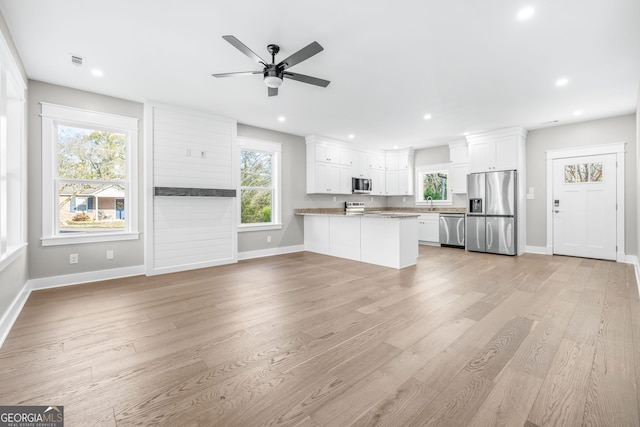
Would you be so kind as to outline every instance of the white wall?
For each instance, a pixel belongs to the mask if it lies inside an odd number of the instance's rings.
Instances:
[[[526,146],[527,176],[527,188],[534,187],[535,191],[535,199],[527,201],[527,246],[546,247],[546,205],[547,201],[546,188],[546,151],[565,148],[570,148],[621,142],[626,142],[625,169],[626,200],[625,207],[625,233],[627,237],[625,244],[625,254],[630,255],[637,255],[637,198],[637,147],[636,114],[630,114],[620,116],[529,131]]]

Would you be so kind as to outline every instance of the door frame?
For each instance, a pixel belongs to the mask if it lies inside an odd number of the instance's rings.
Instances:
[[[626,262],[625,245],[625,150],[626,142],[616,143],[601,145],[553,150],[546,151],[547,171],[547,233],[546,254],[553,255],[553,164],[556,159],[597,155],[612,154],[616,154],[616,198],[617,202],[616,219],[616,262]]]

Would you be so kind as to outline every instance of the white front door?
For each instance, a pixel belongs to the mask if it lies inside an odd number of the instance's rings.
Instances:
[[[553,253],[557,254],[601,259],[616,260],[616,226],[617,220],[616,203],[617,183],[616,154],[553,159]]]

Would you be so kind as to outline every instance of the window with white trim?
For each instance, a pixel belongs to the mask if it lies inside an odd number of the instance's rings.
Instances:
[[[239,137],[238,140],[240,165],[239,214],[238,231],[249,231],[273,229],[281,228],[281,187],[280,183],[281,167],[281,144],[272,142],[248,139]]]
[[[442,205],[451,205],[452,201],[449,180],[449,164],[435,164],[416,168],[416,190],[415,194],[416,200],[416,205],[431,205],[435,206]]]
[[[26,246],[26,165],[25,96],[26,85],[21,76],[5,41],[0,34],[0,271],[9,265],[16,257],[20,255]]]
[[[137,219],[137,149],[138,119],[57,105],[42,103],[43,196],[43,245],[53,245],[134,239],[138,238]]]

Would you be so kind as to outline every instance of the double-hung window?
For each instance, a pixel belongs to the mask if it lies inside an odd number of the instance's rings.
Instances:
[[[133,239],[137,238],[137,149],[138,119],[68,107],[42,103],[43,180],[43,245],[52,245]]]
[[[251,231],[281,228],[281,191],[280,178],[281,144],[244,138],[238,138],[240,166],[240,210],[239,231]]]

